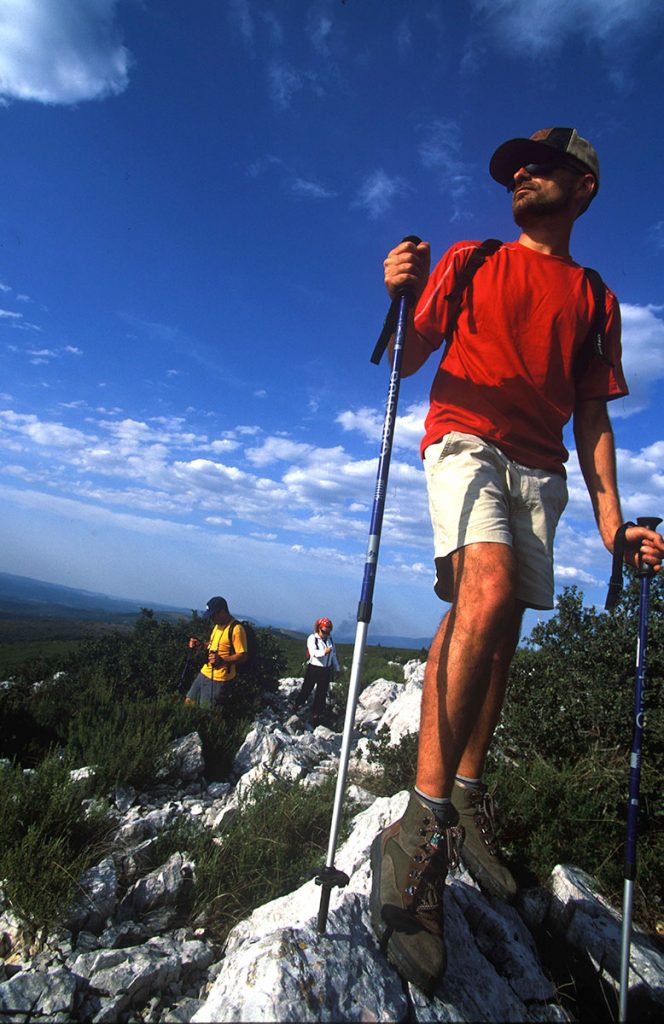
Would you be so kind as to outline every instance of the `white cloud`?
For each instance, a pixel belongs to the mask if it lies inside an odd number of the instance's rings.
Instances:
[[[397,415],[393,443],[394,447],[409,449],[416,452],[424,432],[424,420],[428,407],[427,403],[418,403],[407,407],[407,411],[401,415]],[[355,411],[349,410],[344,411],[337,416],[336,422],[340,424],[345,431],[357,431],[370,442],[379,443],[382,436],[385,415],[372,408],[363,407]]]
[[[622,362],[630,392],[626,399],[612,403],[611,408],[612,418],[628,417],[645,408],[651,403],[656,384],[664,378],[664,321],[662,314],[664,307],[655,305],[639,306],[621,302],[623,358]]]
[[[420,128],[421,142],[419,146],[420,158],[425,168],[433,170],[438,174],[441,191],[451,199],[453,208],[452,220],[456,220],[462,215],[467,215],[466,201],[473,176],[471,167],[462,161],[460,154],[461,148],[461,133],[458,125],[450,121],[437,120]]]
[[[413,48],[413,36],[411,26],[408,17],[404,17],[400,21],[397,26],[395,33],[397,51],[401,60],[410,59]]]
[[[288,109],[295,94],[303,88],[311,76],[282,60],[271,62],[268,68],[268,81],[269,95],[276,107],[282,110]]]
[[[664,248],[664,220],[661,220],[652,225],[650,232],[650,236],[653,240],[657,248]]]
[[[204,519],[209,524],[215,526],[219,526],[230,527],[232,524],[232,520],[229,518],[225,518],[217,516],[209,516]]]
[[[183,524],[226,545],[231,539],[230,529],[245,541],[265,546],[263,561],[278,551],[284,559],[295,542],[304,559],[315,552],[340,570],[352,572],[362,565],[376,480],[378,440],[382,423],[381,411],[366,407],[340,414],[338,424],[366,439],[373,448],[371,458],[361,458],[339,445],[324,447],[276,434],[257,440],[258,427],[243,424],[213,440],[194,430],[180,417],[133,418],[90,418],[84,429],[13,411],[0,412],[0,446],[11,455],[6,477],[34,490],[20,502],[72,518],[101,520],[106,512],[112,525],[135,532],[173,535]],[[413,584],[430,580],[431,533],[423,474],[417,453],[424,404],[408,406],[396,427],[402,443],[393,454],[383,524],[382,572]],[[608,573],[607,556],[592,520],[589,501],[573,451],[569,465],[570,507],[561,525],[556,548],[557,583],[574,582],[594,587]],[[657,440],[640,451],[617,451],[624,513],[632,518],[660,508],[664,489],[664,440]],[[71,417],[80,415],[76,401],[67,406]]]
[[[371,219],[377,219],[386,213],[397,198],[406,194],[410,189],[404,180],[398,176],[390,176],[382,169],[377,169],[366,178],[360,187],[352,206],[363,208]]]
[[[479,19],[506,49],[535,57],[540,54],[558,49],[571,36],[579,35],[588,40],[596,40],[616,51],[632,37],[651,31],[654,21],[661,12],[660,0],[470,0]]]
[[[286,438],[270,437],[263,442],[260,447],[246,449],[245,454],[248,460],[255,466],[264,466],[277,461],[286,461],[299,460],[311,454],[314,450],[312,445],[292,441]]]
[[[3,0],[3,15],[0,19],[0,96],[11,99],[30,100],[48,104],[67,104],[119,94],[127,88],[130,57],[128,50],[121,42],[119,29],[116,23],[117,0],[58,0],[52,3],[41,0]]]
[[[227,0],[227,15],[233,27],[239,34],[247,46],[251,48],[254,40],[254,24],[250,7],[249,0]]]
[[[328,199],[336,197],[336,192],[317,182],[308,180],[298,177],[293,180],[289,185],[289,191],[294,195],[301,198],[310,199]]]
[[[309,11],[307,17],[307,32],[313,47],[315,51],[324,56],[328,56],[330,51],[330,42],[334,24],[332,19],[324,9],[313,9]]]
[[[42,421],[34,414],[18,414],[11,411],[2,411],[0,415],[0,428],[4,425],[11,434],[17,434],[36,443],[40,446],[50,446],[58,448],[79,448],[87,444],[88,439],[84,433],[79,430],[57,423]]]

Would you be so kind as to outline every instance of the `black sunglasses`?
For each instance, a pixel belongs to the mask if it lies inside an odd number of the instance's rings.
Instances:
[[[568,170],[580,175],[587,172],[571,164],[560,161],[548,161],[540,163],[531,163],[523,165],[523,169],[532,177],[549,178],[556,170],[563,169]],[[507,192],[513,192],[517,183],[513,182],[507,185]]]

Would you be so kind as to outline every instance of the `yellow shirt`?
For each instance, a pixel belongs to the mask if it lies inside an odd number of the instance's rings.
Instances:
[[[221,658],[225,658],[233,654],[246,653],[247,649],[246,633],[241,623],[234,622],[224,626],[214,626],[208,646],[208,650],[217,653]],[[236,663],[213,668],[207,662],[201,669],[201,673],[208,678],[220,682],[232,680],[236,676]],[[232,628],[232,646],[231,643],[231,626]]]

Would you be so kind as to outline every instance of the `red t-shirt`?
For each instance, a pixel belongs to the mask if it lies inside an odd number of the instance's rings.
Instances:
[[[563,465],[569,454],[562,441],[563,428],[571,416],[577,399],[612,399],[628,394],[621,366],[620,313],[616,297],[607,289],[605,354],[611,365],[595,353],[578,380],[573,373],[575,355],[588,336],[594,309],[592,290],[582,267],[570,259],[544,254],[514,242],[505,244],[482,265],[463,294],[456,327],[433,382],[421,451],[454,429],[476,435],[496,445],[512,460],[527,466],[565,474]],[[450,325],[451,303],[444,300],[477,242],[463,241],[451,247],[433,271],[415,310],[415,328],[433,350],[440,347]]]

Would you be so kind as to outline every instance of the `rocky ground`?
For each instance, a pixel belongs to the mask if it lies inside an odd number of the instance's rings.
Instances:
[[[230,779],[207,785],[200,741],[195,733],[175,743],[153,790],[141,794],[125,787],[113,794],[114,833],[110,852],[81,882],[81,894],[60,926],[39,949],[9,908],[0,904],[0,1017],[13,1021],[175,1022],[249,1021],[566,1021],[572,1017],[542,961],[542,935],[578,966],[580,988],[591,987],[605,1003],[588,1020],[614,1017],[620,950],[620,917],[595,894],[592,880],[571,866],[557,866],[547,888],[524,891],[516,908],[484,896],[467,873],[459,870],[449,882],[446,903],[447,973],[430,1000],[401,980],[377,947],[368,919],[369,849],[376,832],[401,814],[408,794],[376,799],[361,785],[351,788],[354,803],[360,807],[347,842],[339,849],[335,864],[351,878],[345,889],[333,889],[326,932],[321,936],[315,927],[321,891],[313,881],[259,909],[233,929],[223,951],[210,944],[204,932],[180,927],[181,907],[195,878],[196,867],[182,852],[145,874],[149,850],[162,830],[190,815],[220,837],[257,779],[278,777],[316,786],[337,768],[341,736],[321,726],[312,731],[288,711],[299,680],[286,679],[256,722],[236,756]],[[415,661],[406,666],[406,684],[380,680],[363,691],[358,708],[352,770],[356,780],[369,771],[365,750],[378,728],[388,727],[392,744],[417,728],[423,666]],[[664,957],[638,932],[633,941],[630,977],[630,1019],[660,1019],[664,1008]]]

